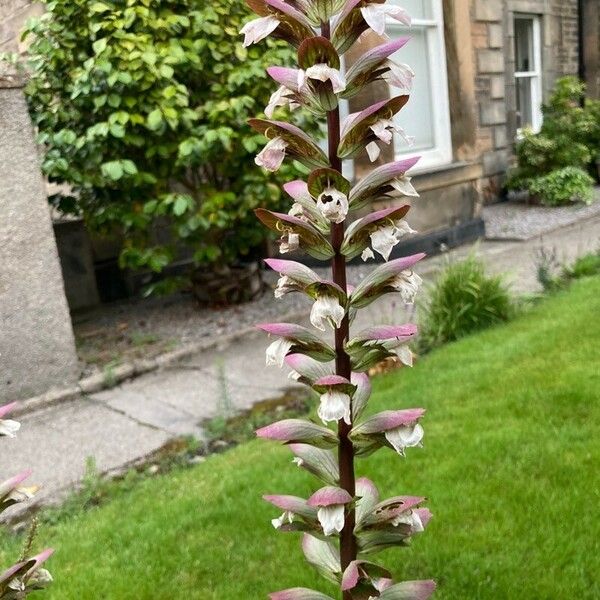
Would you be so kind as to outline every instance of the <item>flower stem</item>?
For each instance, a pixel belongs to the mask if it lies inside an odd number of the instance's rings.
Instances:
[[[339,439],[338,454],[340,478],[340,487],[348,491],[351,496],[355,495],[354,448],[348,436],[352,427],[341,420],[338,423],[338,435]],[[347,290],[346,265],[346,259],[340,250],[343,242],[345,226],[343,222],[339,224],[332,224],[331,231],[331,241],[335,254],[332,260],[332,271],[333,281],[340,286],[343,290]],[[340,535],[340,545],[341,567],[343,572],[351,561],[356,560],[357,552],[356,540],[353,532],[355,524],[354,508],[349,508],[346,514],[344,527]],[[349,322],[347,314],[340,325],[335,331],[336,374],[351,380],[351,368],[350,359],[345,350],[345,343],[349,338]],[[331,168],[342,173],[342,162],[337,153],[340,140],[340,113],[339,106],[327,113],[328,151]],[[322,36],[330,39],[330,24],[325,22],[322,26]],[[344,592],[343,600],[351,600],[351,592]]]

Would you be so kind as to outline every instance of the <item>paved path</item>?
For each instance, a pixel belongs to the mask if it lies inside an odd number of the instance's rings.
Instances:
[[[183,434],[202,436],[201,421],[223,413],[229,404],[241,410],[258,401],[281,396],[283,389],[291,385],[284,372],[264,366],[264,352],[267,342],[263,334],[253,333],[219,347],[199,353],[174,366],[142,376],[112,389],[21,416],[22,430],[16,440],[1,440],[0,474],[7,477],[29,466],[35,471],[32,480],[44,485],[39,500],[57,497],[83,476],[86,457],[94,457],[99,470],[107,471],[121,467],[156,450],[172,437]],[[516,293],[537,292],[535,255],[540,246],[555,249],[561,260],[571,262],[576,256],[600,247],[600,215],[586,221],[525,242],[483,242],[474,249],[482,255],[492,272],[507,272]],[[395,304],[383,301],[371,307],[371,312],[363,317],[366,322],[403,322]],[[446,256],[436,257],[424,262],[419,272],[427,279],[446,261],[465,257],[474,247],[463,247]]]

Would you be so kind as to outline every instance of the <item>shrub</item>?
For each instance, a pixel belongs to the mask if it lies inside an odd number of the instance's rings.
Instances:
[[[516,148],[518,167],[511,172],[506,187],[515,190],[529,190],[531,180],[568,167],[575,167],[585,170],[591,170],[600,153],[600,102],[585,98],[585,84],[574,77],[566,77],[557,81],[555,90],[548,102],[543,107],[544,119],[541,131],[537,134],[530,130],[525,130]],[[557,178],[562,179],[564,175]]]
[[[69,184],[74,194],[53,196],[52,200],[63,212],[82,215],[93,231],[122,233],[125,242],[121,256],[121,266],[158,272],[175,260],[192,252],[195,265],[230,264],[260,245],[265,235],[255,224],[252,210],[260,203],[277,208],[281,197],[277,182],[291,178],[290,169],[278,176],[259,171],[254,164],[254,154],[263,138],[245,125],[248,118],[267,104],[273,87],[264,69],[269,65],[288,63],[294,53],[279,41],[265,41],[255,48],[245,49],[236,33],[250,13],[241,0],[156,0],[118,0],[54,2],[46,0],[46,14],[28,25],[25,35],[29,37],[32,75],[27,91],[31,112],[45,150],[42,169],[51,181]]]
[[[537,278],[545,293],[553,293],[567,288],[573,280],[585,277],[600,275],[600,249],[583,255],[577,258],[572,265],[564,265],[558,260],[555,249],[549,250],[542,247],[537,251]]]
[[[551,206],[559,206],[581,201],[589,204],[593,199],[593,185],[594,181],[591,176],[581,169],[576,167],[566,167],[542,176],[530,179],[528,183],[528,190],[531,195],[539,197],[542,203]]]
[[[585,169],[592,159],[590,151],[584,144],[573,141],[567,136],[550,137],[544,133],[536,134],[531,130],[525,129],[522,138],[516,146],[516,153],[518,166],[510,175],[506,186],[512,190],[528,189],[531,180],[543,175],[551,173],[568,165],[580,169]]]
[[[514,314],[515,306],[502,276],[487,276],[482,260],[470,255],[466,260],[447,265],[432,288],[427,302],[422,310],[420,343],[422,351],[428,351],[444,343],[456,340],[473,332],[507,320]]]
[[[594,276],[600,274],[600,249],[598,251],[586,254],[580,257],[570,266],[565,268],[565,275],[572,279],[578,279],[584,277]]]

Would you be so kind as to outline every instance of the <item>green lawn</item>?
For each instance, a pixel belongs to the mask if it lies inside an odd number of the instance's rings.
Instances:
[[[358,466],[380,485],[382,492],[427,495],[435,518],[411,548],[388,551],[379,557],[402,579],[435,578],[440,586],[436,599],[547,600],[600,599],[600,468],[600,277],[577,281],[569,291],[553,296],[511,323],[445,347],[429,355],[414,368],[376,379],[372,409],[426,406],[426,444],[424,450],[412,449],[404,461],[386,449]],[[56,580],[46,597],[59,599],[169,599],[240,600],[265,598],[269,591],[298,584],[328,589],[302,560],[297,536],[276,533],[268,522],[277,512],[260,500],[262,493],[310,494],[314,480],[291,464],[288,450],[257,440],[215,457],[196,467],[147,480],[103,506],[42,532],[41,537],[59,550],[50,565]]]

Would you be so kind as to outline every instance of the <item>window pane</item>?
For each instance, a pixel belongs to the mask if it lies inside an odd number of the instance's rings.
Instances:
[[[520,130],[525,127],[531,127],[533,124],[533,106],[532,89],[533,79],[528,77],[516,79],[517,103],[517,126]]]
[[[435,144],[432,103],[431,76],[431,69],[426,38],[426,32],[424,28],[413,27],[410,31],[411,41],[391,58],[399,63],[406,63],[414,70],[416,74],[410,100],[395,118],[396,124],[404,128],[407,134],[416,137],[415,145],[409,149],[404,141],[398,137],[395,141],[395,151],[399,153],[414,150],[420,150],[433,148]],[[409,32],[404,30],[395,29],[387,31],[392,38]],[[391,88],[392,96],[398,94],[398,89]]]
[[[515,72],[527,72],[535,70],[535,66],[533,42],[533,19],[527,19],[517,18],[515,21],[515,59],[516,63]]]
[[[413,19],[429,19],[433,18],[432,9],[432,0],[388,0],[388,5],[396,5],[402,7],[410,14]]]

